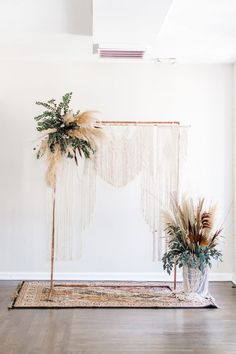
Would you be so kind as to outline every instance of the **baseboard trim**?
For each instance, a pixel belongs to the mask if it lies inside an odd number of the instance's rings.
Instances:
[[[63,272],[57,272],[53,275],[55,280],[118,280],[151,281],[173,281],[173,275],[169,276],[169,275],[163,272],[151,273],[128,273],[124,272],[120,273],[115,272],[111,273],[107,273],[83,272],[79,273]],[[0,280],[47,280],[50,278],[50,274],[47,272],[0,272]],[[236,285],[236,277],[231,273],[210,273],[209,278],[210,281],[233,281]],[[182,274],[177,272],[177,281],[182,281]]]

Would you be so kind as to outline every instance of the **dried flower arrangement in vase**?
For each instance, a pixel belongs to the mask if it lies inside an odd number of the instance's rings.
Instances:
[[[222,252],[217,249],[218,242],[221,235],[222,229],[214,230],[215,206],[205,207],[205,202],[202,197],[195,205],[191,198],[184,198],[180,204],[174,195],[171,199],[169,210],[164,210],[162,214],[167,234],[168,249],[165,253],[162,259],[163,263],[163,267],[169,274],[175,265],[183,269],[183,288],[186,293],[195,293],[204,297],[208,295],[208,271],[212,264],[212,260],[222,261]]]

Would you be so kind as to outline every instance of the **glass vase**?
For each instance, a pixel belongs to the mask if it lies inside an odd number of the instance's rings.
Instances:
[[[209,293],[208,288],[208,278],[209,268],[207,267],[206,266],[203,272],[198,269],[199,268],[194,268],[184,264],[183,269],[183,289],[185,293],[194,293],[199,295],[203,297],[207,297]]]

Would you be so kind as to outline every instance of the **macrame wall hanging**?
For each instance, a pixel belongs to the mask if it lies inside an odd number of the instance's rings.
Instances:
[[[166,246],[163,236],[162,225],[160,218],[161,209],[166,207],[169,203],[171,193],[179,191],[181,164],[186,153],[187,141],[187,131],[186,127],[180,126],[178,122],[103,122],[106,127],[108,139],[95,156],[95,167],[98,175],[107,182],[116,188],[123,187],[136,178],[139,178],[140,204],[140,210],[153,235],[153,261],[160,261]]]
[[[82,232],[90,225],[95,207],[97,182],[97,175],[115,188],[121,188],[125,186],[136,178],[138,179],[140,199],[140,212],[148,225],[153,236],[153,261],[160,261],[163,253],[166,249],[165,239],[163,237],[163,227],[160,219],[161,209],[169,206],[170,194],[179,190],[181,165],[186,153],[187,143],[187,128],[176,123],[140,122],[101,122],[101,126],[105,127],[106,136],[96,153],[90,159],[82,160],[77,167],[67,159],[62,160],[58,171],[56,205],[56,246],[56,260],[66,260],[79,259],[82,253]]]

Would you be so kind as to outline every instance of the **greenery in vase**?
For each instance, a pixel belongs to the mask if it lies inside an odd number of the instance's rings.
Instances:
[[[179,204],[175,196],[171,200],[170,210],[163,211],[163,218],[168,240],[168,249],[162,257],[163,267],[170,275],[175,263],[180,268],[186,265],[193,268],[197,268],[203,273],[207,265],[211,268],[212,260],[222,261],[222,252],[216,248],[223,229],[220,229],[213,231],[213,226],[216,207],[210,206],[209,208],[205,208],[204,203],[204,199],[199,199],[196,206],[191,198],[186,198]]]

